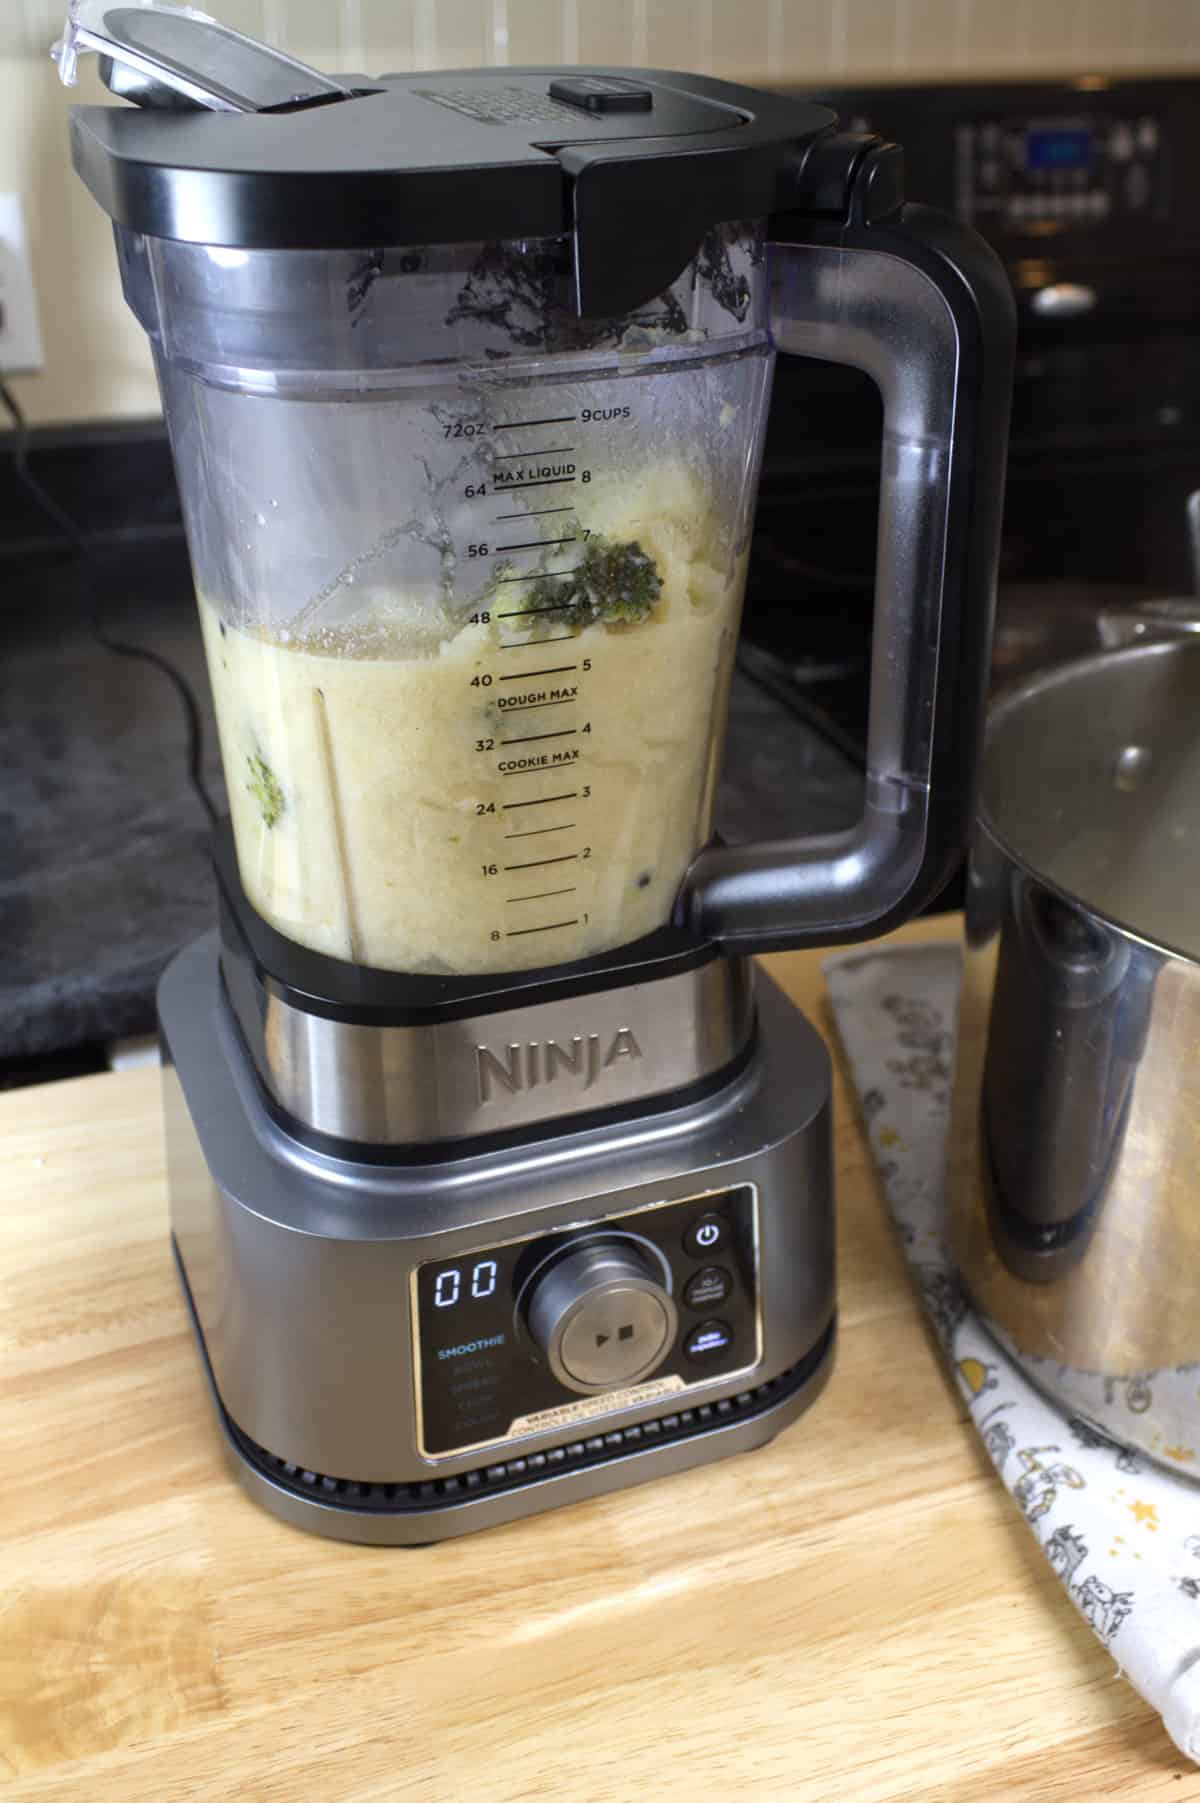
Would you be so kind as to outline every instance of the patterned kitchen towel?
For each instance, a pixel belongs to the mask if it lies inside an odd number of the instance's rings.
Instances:
[[[948,1260],[942,1231],[941,1192],[961,966],[960,946],[949,943],[840,954],[824,964],[838,1029],[849,1060],[886,1194],[913,1275],[984,1444],[1070,1597],[1139,1692],[1159,1711],[1174,1742],[1191,1759],[1200,1761],[1200,1488],[1159,1468],[1084,1418],[1056,1405],[1035,1389],[971,1310]]]

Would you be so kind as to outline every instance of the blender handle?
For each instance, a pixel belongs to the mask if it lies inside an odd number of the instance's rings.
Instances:
[[[878,140],[843,137],[822,144],[822,177],[843,156],[845,210],[837,220],[792,213],[771,220],[771,326],[778,349],[859,368],[872,376],[882,392],[884,420],[865,801],[862,819],[849,832],[739,846],[713,845],[700,852],[685,877],[676,918],[734,952],[759,952],[871,937],[898,925],[938,892],[964,849],[971,825],[989,662],[1015,335],[1015,308],[1003,266],[977,233],[946,215],[900,202],[900,152]]]

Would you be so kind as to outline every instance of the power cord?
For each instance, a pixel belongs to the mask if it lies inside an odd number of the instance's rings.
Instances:
[[[171,662],[156,651],[114,637],[104,623],[102,601],[95,581],[94,554],[78,524],[47,490],[28,467],[30,428],[23,410],[7,383],[0,377],[0,403],[11,418],[15,434],[14,467],[19,481],[74,549],[89,627],[98,643],[113,655],[141,660],[159,670],[171,684],[183,708],[186,726],[188,779],[211,824],[216,824],[217,813],[203,778],[204,727],[196,697],[185,677]]]

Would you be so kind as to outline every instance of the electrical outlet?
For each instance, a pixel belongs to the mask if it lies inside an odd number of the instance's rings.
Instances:
[[[32,372],[43,368],[43,353],[31,262],[20,194],[0,192],[0,372]]]

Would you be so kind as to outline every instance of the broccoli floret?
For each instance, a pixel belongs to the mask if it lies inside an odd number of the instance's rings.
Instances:
[[[267,829],[273,828],[285,810],[285,800],[281,784],[260,754],[252,753],[246,757],[250,774],[246,787],[260,807]]]
[[[596,623],[632,625],[648,618],[663,588],[656,564],[637,541],[617,542],[596,534],[590,538],[578,566],[567,575],[558,577],[540,576],[530,585],[524,605],[526,612],[548,614],[547,627],[563,625],[577,629]]]

